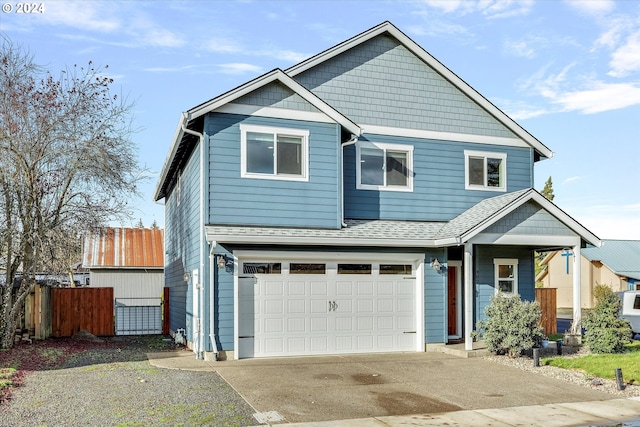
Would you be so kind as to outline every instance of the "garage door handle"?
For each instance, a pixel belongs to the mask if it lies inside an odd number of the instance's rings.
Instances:
[[[404,334],[416,334],[416,331],[406,331],[404,332],[402,333]]]

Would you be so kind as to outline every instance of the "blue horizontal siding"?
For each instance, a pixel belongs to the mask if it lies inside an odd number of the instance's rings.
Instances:
[[[531,148],[500,146],[482,144],[377,135],[365,135],[366,139],[375,142],[410,145],[414,145],[413,168],[413,192],[376,191],[356,189],[356,170],[355,147],[351,146],[345,148],[344,184],[345,188],[345,217],[353,219],[376,219],[399,220],[443,221],[450,220],[483,199],[502,194],[498,192],[470,190],[465,190],[465,150],[507,153],[507,191],[511,192],[532,187],[531,159]]]
[[[271,226],[295,226],[315,228],[339,228],[341,214],[340,210],[338,173],[339,167],[340,131],[337,124],[321,123],[216,113],[207,115],[205,130],[209,140],[210,153],[209,162],[209,223],[216,224]],[[240,150],[240,123],[277,127],[309,130],[309,181],[305,182],[241,177]]]

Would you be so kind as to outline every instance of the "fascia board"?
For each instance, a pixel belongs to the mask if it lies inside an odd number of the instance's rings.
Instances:
[[[387,239],[364,239],[321,237],[307,238],[309,237],[287,236],[283,236],[225,235],[217,234],[207,231],[206,236],[208,242],[214,241],[224,244],[279,244],[286,245],[315,246],[322,245],[350,247],[356,246],[379,247],[412,247],[417,248],[430,247],[434,246],[434,240],[423,240],[413,239],[409,240]]]
[[[411,39],[391,23],[387,21],[327,50],[309,59],[287,69],[286,73],[293,77],[329,59],[381,34],[387,32],[395,38],[417,56],[477,103],[520,138],[542,155],[548,158],[553,157],[554,153],[547,147],[514,121],[487,99],[469,85],[448,68]]]
[[[600,239],[572,218],[558,207],[535,190],[532,189],[525,193],[501,210],[473,228],[462,234],[459,238],[466,243],[482,232],[488,227],[500,220],[528,201],[534,201],[540,205],[553,216],[577,234],[584,240],[593,245],[599,247],[601,243]]]
[[[163,185],[164,185],[171,164],[176,154],[181,141],[183,136],[183,125],[186,126],[187,124],[186,114],[181,112],[181,117],[179,121],[178,125],[173,138],[171,148],[166,158],[154,191],[153,201],[157,201],[160,199],[159,195]]]

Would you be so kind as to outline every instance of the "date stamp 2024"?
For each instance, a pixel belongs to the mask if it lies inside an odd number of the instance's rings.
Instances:
[[[44,3],[20,3],[2,3],[1,8],[2,12],[6,14],[12,13],[21,14],[41,14],[45,13],[45,7]]]

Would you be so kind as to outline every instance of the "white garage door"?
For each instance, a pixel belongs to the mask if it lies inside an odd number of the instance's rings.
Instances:
[[[415,351],[417,346],[416,321],[416,290],[415,267],[412,263],[356,262],[275,261],[269,262],[247,260],[240,263],[238,328],[239,358],[323,354]]]

